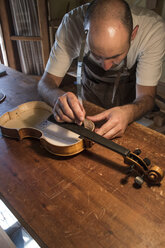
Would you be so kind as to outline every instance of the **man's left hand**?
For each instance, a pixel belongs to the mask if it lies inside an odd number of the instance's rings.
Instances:
[[[115,138],[116,137],[121,137],[124,133],[129,123],[129,115],[125,109],[121,107],[116,107],[109,109],[99,114],[92,116],[88,116],[87,119],[89,119],[94,122],[105,121],[105,122],[100,128],[96,128],[95,131],[98,134],[106,138],[111,139]]]

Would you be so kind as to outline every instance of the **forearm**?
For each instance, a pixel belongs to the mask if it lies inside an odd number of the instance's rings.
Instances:
[[[42,80],[41,79],[38,85],[38,90],[39,94],[45,102],[46,102],[53,107],[55,103],[58,98],[59,97],[65,93],[64,91],[63,91],[53,84],[54,85],[48,84],[50,85],[46,84],[44,84],[46,83]]]
[[[55,103],[58,98],[59,97],[65,93],[65,92],[60,89],[59,90],[59,86],[62,80],[62,78],[54,76],[50,74],[46,73],[45,72],[38,84],[38,92],[42,99],[46,102],[53,107]]]
[[[140,118],[145,115],[148,111],[152,110],[152,109],[154,105],[154,101],[155,103],[154,97],[147,95],[145,96],[143,96],[136,99],[135,100],[132,104],[125,105],[121,107],[124,112],[125,112],[128,117],[128,123],[130,123]]]

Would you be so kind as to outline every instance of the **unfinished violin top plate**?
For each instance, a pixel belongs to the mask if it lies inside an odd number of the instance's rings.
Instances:
[[[29,137],[35,138],[39,139],[42,145],[50,152],[57,155],[64,156],[68,156],[76,154],[80,152],[86,148],[86,145],[83,140],[79,136],[79,135],[73,132],[63,128],[49,121],[48,122],[48,118],[52,113],[52,108],[44,102],[40,101],[31,101],[33,102],[28,102],[18,106],[18,107],[6,113],[0,117],[0,125],[3,135],[7,137],[21,139]]]

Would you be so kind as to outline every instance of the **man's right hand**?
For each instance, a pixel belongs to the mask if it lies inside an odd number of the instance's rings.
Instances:
[[[74,122],[80,125],[81,125],[84,120],[85,115],[85,111],[83,107],[76,96],[76,95],[71,92],[66,93],[62,90],[59,87],[63,78],[64,77],[58,77],[49,73],[45,71],[38,85],[38,90],[39,94],[45,102],[46,101],[49,105],[53,106],[54,118],[55,116],[56,121],[61,122]]]
[[[74,122],[78,124],[79,125],[81,125],[84,120],[85,116],[85,111],[83,107],[74,93],[70,92],[68,92],[60,96],[59,96],[56,102],[53,110],[56,121],[61,122]]]

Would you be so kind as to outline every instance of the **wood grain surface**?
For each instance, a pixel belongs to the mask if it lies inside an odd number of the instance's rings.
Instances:
[[[91,148],[71,157],[62,158],[48,153],[41,145],[38,140],[32,139],[17,140],[6,138],[0,136],[0,192],[2,198],[19,220],[42,247],[57,248],[128,248],[165,248],[165,180],[158,186],[149,187],[145,182],[139,190],[133,184],[135,179],[131,176],[126,180],[127,165],[125,165],[121,156],[103,147],[96,144]],[[114,140],[119,144],[124,146],[132,151],[139,147],[142,151],[141,156],[150,158],[153,165],[158,165],[165,170],[165,136],[134,122],[128,127],[126,132],[123,137]],[[7,75],[0,79],[0,87],[6,95],[5,101],[0,104],[0,115],[21,103],[33,100],[39,100],[37,93],[37,80],[8,68],[7,69]],[[87,110],[93,114],[102,110],[95,105],[86,103]]]

